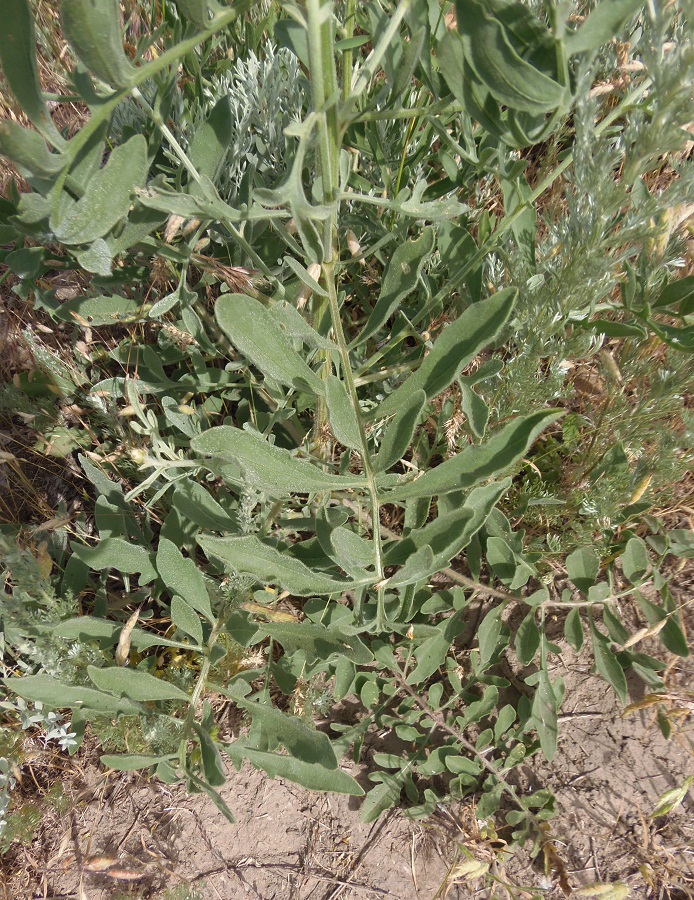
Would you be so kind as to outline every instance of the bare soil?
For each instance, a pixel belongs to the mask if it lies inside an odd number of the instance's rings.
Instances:
[[[359,822],[359,800],[311,793],[245,767],[238,772],[232,768],[222,794],[238,821],[229,825],[209,799],[135,775],[104,772],[89,762],[73,782],[73,802],[67,815],[48,811],[31,846],[11,849],[4,859],[4,900],[115,900],[119,898],[197,898],[275,900],[350,900],[358,898],[395,898],[399,900],[482,897],[557,898],[593,882],[621,882],[629,885],[631,898],[694,898],[694,801],[690,795],[673,813],[655,820],[649,818],[659,796],[694,772],[694,759],[685,738],[692,735],[692,710],[682,706],[677,690],[691,680],[692,666],[684,660],[669,672],[674,698],[679,703],[681,730],[666,742],[654,721],[655,707],[624,715],[614,695],[578,656],[561,664],[568,691],[562,712],[559,751],[551,766],[537,760],[517,773],[524,787],[549,786],[556,795],[558,815],[550,824],[552,840],[532,858],[531,846],[505,855],[502,842],[480,830],[472,805],[444,807],[428,820],[413,822],[396,810],[370,826]],[[495,887],[481,879],[466,881],[455,867],[468,854],[491,865],[490,871],[499,881]],[[32,789],[30,762],[23,773],[23,789]],[[631,701],[643,700],[643,689],[634,681]]]

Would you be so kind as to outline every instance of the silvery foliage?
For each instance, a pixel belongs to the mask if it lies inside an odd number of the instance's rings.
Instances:
[[[44,711],[42,702],[28,704],[22,697],[12,701],[6,700],[0,703],[0,708],[10,710],[18,716],[21,727],[25,731],[36,728],[41,730],[40,738],[45,748],[52,741],[57,743],[61,750],[67,751],[77,746],[76,733],[71,731],[71,723],[66,723],[61,715],[53,711]],[[10,794],[16,784],[16,779],[12,776],[10,760],[5,757],[0,757],[0,836],[7,824],[7,814],[10,804]]]
[[[185,148],[221,97],[227,96],[231,108],[234,125],[226,162],[222,169],[216,186],[223,200],[230,201],[236,197],[246,171],[252,166],[268,185],[273,185],[286,173],[292,154],[291,138],[285,136],[285,130],[291,123],[301,121],[305,92],[298,60],[290,51],[267,43],[258,55],[251,50],[245,58],[236,60],[227,71],[212,76],[203,86],[203,93],[191,102],[179,90],[174,97],[169,124],[173,133]],[[117,145],[125,129],[144,131],[149,120],[147,113],[131,99],[120,105],[114,117],[110,132]],[[156,96],[155,85],[143,85],[142,95],[148,102]],[[168,156],[177,167],[178,161],[172,152]]]

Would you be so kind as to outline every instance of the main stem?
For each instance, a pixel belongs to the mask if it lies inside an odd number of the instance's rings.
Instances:
[[[375,582],[380,585],[384,580],[383,550],[380,529],[380,505],[375,475],[364,424],[361,414],[355,382],[341,318],[337,287],[337,272],[339,261],[337,234],[339,203],[339,160],[343,135],[338,113],[339,92],[336,69],[331,0],[306,0],[311,87],[313,108],[320,118],[318,156],[324,204],[332,207],[332,212],[326,224],[323,236],[323,280],[329,295],[329,309],[334,339],[338,346],[343,380],[358,422],[362,462],[367,481],[373,523],[373,537],[375,572]],[[376,625],[378,631],[385,630],[385,608],[384,587],[379,586]]]

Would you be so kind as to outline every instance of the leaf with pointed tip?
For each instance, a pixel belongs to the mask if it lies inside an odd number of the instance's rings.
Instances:
[[[100,760],[105,767],[119,771],[135,771],[147,768],[157,765],[163,761],[168,761],[177,759],[175,755],[154,756],[135,754],[119,754],[115,755],[107,754],[100,755]]]
[[[643,0],[604,0],[591,11],[582,24],[575,32],[565,34],[564,41],[566,52],[570,55],[595,50],[618,36],[619,30],[630,16],[643,7]]]
[[[177,687],[144,671],[116,666],[101,668],[93,666],[87,666],[87,673],[92,682],[101,690],[114,695],[126,697],[133,700],[140,701],[179,700],[189,701],[190,697]]]
[[[438,495],[470,487],[483,480],[497,475],[510,467],[523,457],[538,435],[564,413],[560,410],[549,410],[518,417],[493,434],[485,444],[468,448],[425,473],[414,481],[382,492],[383,498],[389,501]]]
[[[238,350],[265,375],[285,385],[321,396],[324,392],[324,385],[320,378],[311,370],[302,357],[291,346],[282,330],[275,323],[270,312],[258,301],[243,294],[226,294],[217,301],[215,312],[218,324]]]
[[[73,542],[71,546],[76,557],[96,571],[114,568],[119,572],[127,574],[140,573],[140,583],[144,584],[156,578],[156,572],[152,563],[152,554],[143,547],[117,537],[110,537],[100,541],[95,547],[89,547]]]
[[[130,83],[135,71],[123,48],[118,0],[62,0],[60,14],[63,33],[77,56],[90,72],[106,83],[116,87],[123,87]]]
[[[69,707],[83,707],[88,710],[108,715],[126,714],[137,715],[141,712],[141,707],[126,698],[118,699],[92,688],[64,684],[46,673],[32,676],[4,678],[4,684],[20,697],[41,703],[49,709],[59,709]]]
[[[188,150],[189,157],[198,173],[213,183],[217,180],[228,155],[233,135],[233,119],[229,98],[225,95],[218,100],[206,120],[195,131]],[[203,186],[192,179],[189,186],[191,195],[205,194]]]
[[[211,622],[215,621],[211,608],[208,593],[203,576],[193,560],[185,558],[173,542],[165,538],[160,538],[156,559],[156,563],[160,578],[172,595],[178,595],[195,610],[203,615]]]
[[[365,341],[379,330],[393,314],[405,297],[414,290],[418,283],[422,268],[433,252],[435,244],[435,233],[433,228],[425,227],[417,238],[406,241],[397,247],[386,268],[379,297],[363,330],[354,344],[357,345]]]
[[[52,121],[42,96],[36,57],[36,38],[34,20],[28,0],[4,0],[2,7],[2,37],[0,41],[0,59],[7,84],[31,122],[46,139],[56,146],[64,146],[64,141]]]
[[[312,463],[293,457],[288,450],[272,446],[260,435],[230,426],[217,426],[192,439],[191,446],[195,452],[220,459],[232,460],[240,464],[246,478],[261,489],[274,494],[307,493],[365,487],[365,479],[327,474]]]
[[[611,650],[609,640],[600,633],[591,620],[591,631],[595,665],[598,672],[614,689],[622,704],[626,704],[627,696],[627,684],[623,669],[615,654]]]
[[[338,346],[332,341],[321,335],[309,325],[298,310],[293,306],[285,301],[279,301],[272,306],[272,315],[279,327],[291,338],[299,339],[311,349],[325,349],[338,352]]]
[[[260,541],[256,536],[230,537],[219,538],[206,536],[200,536],[196,539],[207,556],[217,558],[225,565],[238,572],[250,574],[262,583],[279,585],[297,596],[322,595],[340,592],[351,587],[353,583],[343,579],[338,579],[312,569],[300,561]]]
[[[547,760],[551,762],[556,753],[558,736],[557,713],[558,704],[556,695],[545,665],[541,669],[538,684],[532,701],[532,714],[542,750]]]
[[[425,391],[420,389],[413,392],[411,396],[405,400],[384,433],[380,448],[373,462],[375,472],[385,472],[402,459],[410,445],[427,399]]]
[[[50,179],[63,169],[68,162],[67,158],[63,155],[50,153],[44,139],[36,132],[22,127],[14,122],[9,120],[0,122],[0,153],[31,175],[43,178]]]
[[[381,418],[396,412],[404,402],[410,398],[413,392],[423,389],[429,400],[448,387],[464,367],[485,347],[493,341],[509,318],[518,293],[515,288],[506,288],[485,300],[468,308],[457,320],[445,328],[435,342],[432,350],[423,360],[418,370],[408,378],[373,411],[369,418]]]
[[[147,173],[147,144],[143,135],[133,135],[126,143],[114,149],[104,167],[92,176],[82,197],[59,221],[51,223],[55,235],[62,242],[69,245],[89,243],[106,234],[120,221],[126,217],[130,208],[131,196],[134,188],[143,184]]]
[[[478,639],[481,666],[485,666],[489,662],[498,648],[503,616],[504,606],[502,602],[487,613],[480,624],[478,631]]]
[[[203,635],[202,626],[197,612],[179,596],[173,596],[171,603],[171,619],[177,630],[191,636],[198,646],[202,645],[203,641]]]
[[[338,442],[351,449],[358,450],[362,447],[358,420],[355,411],[344,383],[334,375],[330,375],[326,382],[326,402],[329,420],[333,434]]]
[[[346,634],[341,631],[338,624],[329,629],[321,624],[304,621],[299,623],[295,622],[275,622],[259,625],[259,637],[268,636],[279,642],[290,655],[299,650],[305,654],[309,664],[317,660],[326,660],[331,657],[344,657],[359,665],[366,665],[373,661],[373,655],[357,635]]]

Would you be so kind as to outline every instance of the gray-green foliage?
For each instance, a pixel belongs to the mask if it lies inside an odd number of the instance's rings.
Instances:
[[[549,793],[519,794],[505,773],[538,751],[553,759],[564,687],[545,620],[561,617],[569,647],[589,641],[597,670],[624,701],[627,669],[659,689],[661,662],[634,649],[619,604],[634,596],[650,629],[672,653],[687,655],[677,607],[661,565],[669,553],[688,553],[687,538],[659,536],[650,549],[627,528],[616,536],[609,561],[581,548],[565,561],[573,587],[558,595],[546,566],[499,508],[523,460],[562,437],[561,366],[554,353],[551,389],[510,402],[517,359],[543,360],[542,342],[563,342],[584,325],[578,351],[587,355],[620,326],[640,340],[652,336],[683,354],[691,349],[691,293],[672,267],[651,279],[632,261],[645,234],[630,226],[616,239],[625,196],[653,162],[651,113],[677,79],[653,66],[609,108],[587,102],[597,53],[632,19],[631,34],[670,35],[673,13],[603,0],[578,27],[569,4],[546,3],[546,17],[522,2],[457,0],[457,31],[443,24],[449,4],[423,0],[386,4],[281,3],[259,23],[285,48],[275,53],[267,33],[251,47],[243,43],[259,22],[243,16],[255,4],[242,2],[208,12],[205,2],[178,2],[156,55],[124,61],[115,1],[99,3],[112,16],[77,23],[84,0],[62,0],[67,36],[82,64],[73,80],[92,117],[69,141],[52,136],[33,90],[33,119],[50,146],[30,172],[27,135],[0,132],[0,149],[26,169],[31,191],[0,209],[12,238],[60,239],[76,263],[93,274],[94,295],[63,306],[47,291],[38,296],[57,319],[101,326],[146,321],[153,341],[117,343],[90,391],[129,420],[127,455],[140,469],[129,490],[86,455],[79,459],[94,496],[95,540],[71,542],[59,590],[91,598],[90,614],[65,618],[51,632],[90,652],[67,675],[31,661],[4,683],[23,698],[75,709],[74,723],[129,720],[157,739],[104,759],[111,768],[153,770],[163,780],[206,792],[225,815],[223,755],[318,790],[365,793],[338,761],[350,749],[358,762],[367,732],[392,731],[398,751],[375,754],[362,816],[369,821],[404,798],[420,816],[435,808],[442,783],[450,796],[478,795],[477,818],[492,816],[504,802],[515,839],[523,839],[553,813]],[[356,722],[317,731],[304,700],[316,683],[337,703],[347,698],[361,703]],[[234,741],[220,732],[205,693],[223,694],[249,717],[249,733]],[[627,138],[639,164],[630,183],[594,182],[595,161],[617,159]],[[561,182],[570,197],[569,210],[542,228],[538,199]],[[544,141],[562,157],[536,181],[529,180],[524,152]],[[527,691],[515,705],[502,700],[509,660],[516,661]],[[33,53],[27,7],[17,0],[16,21],[25,56]],[[25,58],[3,53],[10,87],[29,71]],[[164,264],[166,287],[147,278],[151,254]],[[499,185],[496,220],[479,202]],[[223,55],[238,42],[240,62],[226,67]],[[618,280],[626,286],[621,307],[609,291]],[[685,124],[685,102],[677,91],[676,122]],[[630,138],[630,123],[641,114],[644,130]]]

